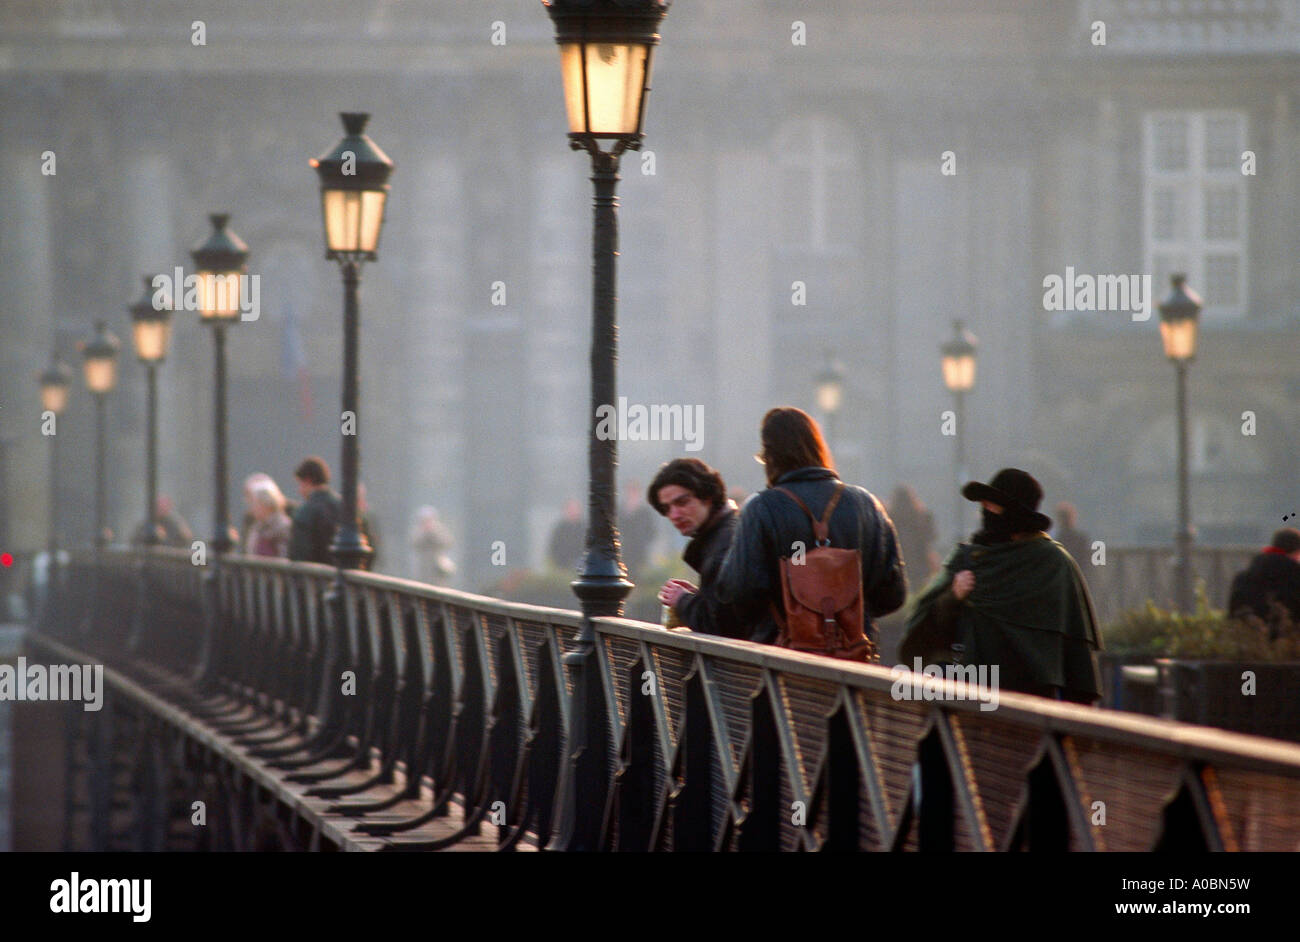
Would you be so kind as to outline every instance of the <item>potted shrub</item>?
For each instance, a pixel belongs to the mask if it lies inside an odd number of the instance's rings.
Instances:
[[[1187,614],[1162,609],[1149,600],[1144,608],[1126,612],[1102,634],[1115,683],[1115,696],[1105,701],[1107,706],[1153,713],[1175,719],[1300,742],[1300,628],[1281,618],[1266,623],[1256,617],[1236,618],[1210,606],[1202,585],[1197,586],[1195,611]]]

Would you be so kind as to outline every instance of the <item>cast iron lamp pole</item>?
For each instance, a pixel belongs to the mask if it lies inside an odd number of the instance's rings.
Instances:
[[[954,395],[955,436],[954,471],[956,481],[955,524],[958,541],[962,540],[965,533],[963,522],[966,501],[961,497],[961,489],[966,481],[965,428],[965,396],[973,387],[975,379],[977,338],[964,329],[963,322],[957,319],[954,323],[953,338],[941,345],[941,367],[945,385]]]
[[[117,380],[117,364],[120,342],[107,328],[104,320],[98,320],[95,326],[95,333],[92,339],[82,344],[86,385],[94,396],[96,404],[96,459],[95,472],[96,486],[94,547],[102,550],[107,544],[105,468],[105,426],[106,396],[115,388]]]
[[[600,672],[596,669],[593,618],[622,615],[624,600],[633,587],[621,558],[617,526],[615,474],[618,445],[612,436],[602,439],[597,433],[599,407],[616,402],[617,330],[616,326],[617,188],[620,154],[641,148],[644,113],[659,25],[671,0],[543,0],[553,21],[560,50],[571,149],[587,151],[591,159],[594,190],[593,264],[593,311],[589,445],[588,527],[579,577],[571,584],[584,615],[574,648],[563,658],[572,678],[570,772],[563,800],[559,847],[566,850],[596,850],[607,777],[604,741],[606,718],[596,712],[601,701]],[[610,150],[602,150],[600,141],[610,141]]]
[[[128,308],[133,320],[133,336],[137,357],[146,370],[146,411],[147,415],[144,531],[137,566],[137,597],[133,615],[132,628],[128,641],[128,651],[133,652],[138,648],[147,624],[148,591],[145,552],[158,543],[155,520],[155,509],[157,505],[157,368],[166,357],[170,339],[172,298],[155,293],[153,276],[144,275],[144,294]]]
[[[55,352],[52,356],[50,367],[40,376],[42,410],[54,416],[55,425],[50,436],[48,487],[49,491],[49,515],[48,558],[46,576],[46,589],[47,595],[45,623],[53,630],[59,626],[53,617],[54,607],[58,594],[57,578],[59,573],[58,552],[58,506],[57,483],[58,461],[58,422],[66,408],[72,381],[72,371]]]
[[[156,529],[153,523],[157,499],[157,368],[167,356],[170,338],[171,301],[167,299],[156,306],[154,302],[155,293],[152,276],[146,275],[144,279],[144,294],[128,308],[132,316],[134,343],[138,360],[146,367],[147,420],[146,441],[145,514],[146,528],[143,544],[149,546],[157,544]]]
[[[1175,364],[1177,382],[1176,403],[1178,430],[1178,527],[1175,538],[1176,548],[1176,602],[1182,612],[1192,612],[1194,605],[1191,552],[1195,534],[1191,520],[1189,475],[1187,382],[1189,365],[1196,353],[1198,321],[1202,306],[1202,299],[1185,284],[1185,274],[1173,274],[1171,292],[1159,306],[1161,335],[1166,356]]]
[[[200,322],[211,326],[214,343],[214,532],[211,549],[219,556],[232,549],[228,511],[225,329],[240,317],[240,301],[242,281],[247,271],[248,246],[227,226],[229,214],[219,213],[208,216],[213,228],[206,241],[192,251],[191,256],[197,271]]]

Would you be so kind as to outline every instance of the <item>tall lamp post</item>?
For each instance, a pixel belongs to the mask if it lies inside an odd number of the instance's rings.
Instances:
[[[958,320],[953,323],[953,337],[941,345],[941,366],[944,383],[948,390],[953,393],[955,405],[955,463],[956,495],[954,520],[959,541],[964,531],[963,519],[966,504],[960,493],[966,478],[965,429],[965,396],[975,385],[977,338],[966,330],[962,321]]]
[[[50,439],[48,484],[49,492],[49,513],[48,560],[46,570],[47,623],[52,627],[56,627],[54,620],[50,617],[57,594],[58,562],[58,510],[57,487],[58,457],[58,420],[66,409],[73,377],[72,371],[54,351],[49,368],[40,377],[42,411],[54,416],[55,423]]]
[[[157,367],[166,357],[170,340],[172,303],[170,297],[159,297],[156,305],[152,276],[144,275],[144,294],[128,308],[133,320],[133,338],[138,360],[146,367],[147,413],[144,529],[136,574],[137,598],[133,613],[132,629],[128,641],[128,650],[134,652],[140,644],[147,622],[146,612],[149,595],[146,574],[145,551],[158,542],[155,515],[157,503]]]
[[[1175,364],[1177,381],[1176,404],[1178,428],[1177,458],[1178,468],[1178,528],[1176,534],[1176,599],[1181,612],[1191,612],[1194,603],[1192,579],[1191,550],[1194,537],[1190,511],[1189,476],[1187,380],[1189,364],[1195,357],[1198,336],[1198,323],[1202,305],[1202,299],[1187,286],[1185,274],[1174,274],[1171,278],[1171,292],[1159,306],[1161,335],[1166,357]]]
[[[116,386],[120,340],[108,330],[104,320],[98,320],[95,325],[95,332],[91,339],[81,344],[86,385],[94,397],[96,405],[96,443],[95,478],[96,482],[94,547],[101,549],[107,545],[105,466],[105,425],[106,397]]]
[[[345,421],[341,438],[342,516],[331,550],[340,569],[366,568],[373,551],[361,531],[358,498],[360,448],[358,438],[359,373],[358,354],[359,311],[358,296],[360,273],[363,262],[377,260],[377,247],[383,223],[393,163],[364,132],[369,116],[365,113],[340,113],[346,134],[328,153],[310,162],[319,176],[327,259],[339,262],[344,286],[342,399],[343,415],[352,417],[350,425]]]
[[[153,524],[157,499],[157,368],[165,358],[169,348],[171,325],[170,298],[157,307],[154,302],[153,276],[145,275],[144,280],[144,294],[128,308],[132,316],[134,344],[138,360],[146,367],[147,389],[146,471],[145,480],[145,532],[143,542],[147,546],[157,543],[156,529]]]
[[[828,350],[825,359],[825,365],[816,378],[815,395],[818,408],[822,415],[826,424],[826,437],[833,453],[835,436],[835,421],[843,402],[843,394],[845,375],[843,367]]]
[[[591,618],[622,615],[624,600],[633,587],[621,558],[616,519],[616,440],[597,434],[597,410],[616,401],[617,330],[616,326],[617,186],[621,153],[641,148],[643,121],[660,21],[667,13],[670,0],[543,0],[555,27],[560,53],[571,149],[586,151],[590,157],[594,190],[592,340],[590,362],[588,529],[579,577],[571,584],[584,615],[575,648],[564,657],[573,681],[570,775],[564,800],[560,845],[569,850],[595,849],[600,815],[578,813],[590,801],[603,806],[605,780],[601,724],[587,713],[601,702],[599,675],[593,666],[595,636]]]
[[[214,343],[214,445],[215,451],[214,492],[214,534],[211,548],[218,554],[229,552],[232,547],[229,531],[227,496],[225,332],[228,326],[239,318],[242,279],[247,271],[248,246],[228,227],[229,214],[210,214],[209,219],[213,228],[206,241],[190,252],[197,271],[200,322],[211,326]]]

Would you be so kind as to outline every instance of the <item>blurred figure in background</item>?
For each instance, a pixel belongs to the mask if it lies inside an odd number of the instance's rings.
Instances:
[[[357,499],[360,532],[365,538],[372,551],[368,566],[371,571],[376,570],[380,554],[379,544],[377,538],[377,526],[368,504],[366,487],[364,482],[358,482]]]
[[[168,496],[159,495],[156,500],[153,520],[149,522],[142,522],[136,530],[132,542],[137,545],[143,544],[150,525],[151,525],[158,545],[189,548],[193,539],[192,531],[187,524],[175,511],[172,500]]]
[[[893,520],[904,562],[909,569],[914,586],[922,584],[930,578],[939,565],[938,555],[933,546],[937,534],[933,515],[921,501],[913,488],[908,485],[899,485],[892,494],[888,508],[888,515]]]
[[[640,482],[633,480],[628,482],[625,489],[625,504],[618,522],[622,557],[633,582],[649,563],[651,549],[655,536],[655,512],[645,503],[644,494]]]
[[[551,564],[560,570],[575,570],[581,559],[585,546],[585,529],[581,511],[581,502],[576,498],[569,498],[565,504],[562,518],[554,525],[548,547],[548,557]]]
[[[1300,625],[1300,529],[1286,527],[1275,532],[1269,545],[1254,557],[1246,569],[1235,575],[1231,584],[1228,608],[1229,615],[1241,617],[1255,615],[1268,625],[1272,640],[1293,625]]]
[[[1066,549],[1082,570],[1091,553],[1091,541],[1088,535],[1077,528],[1077,510],[1070,502],[1061,501],[1055,507],[1058,523],[1053,533],[1054,539]]]
[[[287,555],[291,526],[291,521],[285,509],[286,499],[274,481],[268,478],[254,485],[251,502],[253,521],[247,532],[246,542],[242,550],[249,555],[283,557]]]
[[[329,565],[334,563],[331,547],[342,513],[341,498],[329,487],[330,471],[323,459],[313,456],[305,459],[294,472],[302,501],[293,514],[288,556],[290,560],[313,562]]]
[[[411,544],[415,552],[416,570],[415,578],[419,581],[433,585],[445,585],[457,570],[449,552],[453,544],[451,533],[441,520],[435,506],[423,505],[417,511],[411,533]]]
[[[239,529],[239,538],[237,545],[241,552],[250,553],[250,544],[251,532],[257,518],[254,512],[254,493],[258,487],[269,484],[278,488],[271,476],[263,472],[254,472],[246,477],[243,483],[241,492],[245,507],[245,511]],[[286,512],[292,515],[291,507]]]

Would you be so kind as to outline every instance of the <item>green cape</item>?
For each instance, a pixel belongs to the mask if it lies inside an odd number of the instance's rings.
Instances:
[[[960,544],[947,559],[941,572],[923,589],[908,620],[903,647],[908,646],[908,636],[923,636],[956,572],[969,567],[975,574],[975,588],[964,601],[958,604],[957,640],[965,646],[962,663],[999,665],[999,688],[1051,696],[1053,687],[1061,688],[1063,699],[1090,703],[1102,695],[1096,653],[1102,645],[1090,596],[1076,564],[1063,547],[1045,535],[996,545]]]

